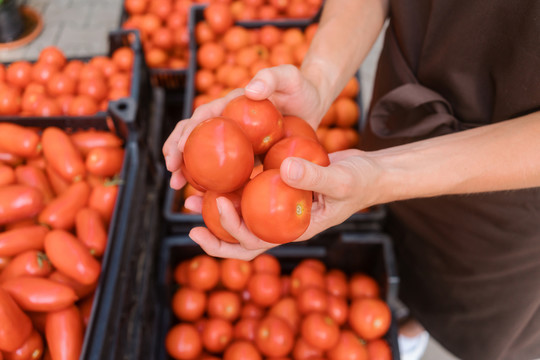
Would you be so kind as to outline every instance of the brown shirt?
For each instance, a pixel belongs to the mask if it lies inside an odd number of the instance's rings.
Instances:
[[[440,343],[461,359],[487,360],[540,358],[540,188],[523,190],[409,200],[390,204],[389,230],[394,237],[401,279],[401,297],[414,314]],[[371,110],[364,136],[365,147],[371,150],[392,146],[497,122],[540,110],[540,1],[476,0],[423,0],[407,1],[391,0],[391,19],[378,67]]]

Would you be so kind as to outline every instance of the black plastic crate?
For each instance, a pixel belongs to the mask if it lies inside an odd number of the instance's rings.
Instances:
[[[394,313],[399,283],[391,240],[387,235],[379,232],[359,232],[355,233],[327,234],[306,242],[285,244],[267,251],[272,255],[276,256],[280,262],[283,274],[289,274],[302,259],[313,258],[323,261],[329,269],[333,268],[342,269],[347,275],[356,272],[363,272],[373,277],[378,283],[382,291],[382,296],[387,302],[393,313],[392,324],[385,338],[391,347],[394,360],[400,360],[397,338],[397,321]],[[145,358],[151,358],[155,360],[170,360],[164,345],[167,332],[172,326],[178,322],[171,310],[170,303],[176,287],[173,277],[174,267],[182,261],[204,253],[202,249],[188,237],[184,235],[164,237],[161,247],[157,264],[157,281],[154,285],[154,294],[153,299],[156,317],[154,320],[155,332],[153,339],[146,339],[149,352]]]

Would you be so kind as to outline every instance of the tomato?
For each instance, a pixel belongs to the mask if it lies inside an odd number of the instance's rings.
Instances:
[[[32,70],[32,81],[36,82],[40,84],[46,85],[53,75],[59,72],[58,68],[54,65],[42,62],[38,62],[33,65]]]
[[[81,71],[85,65],[81,60],[75,60],[69,60],[63,70],[64,73],[74,80],[78,80],[79,76],[79,75]]]
[[[217,34],[222,34],[226,32],[229,28],[233,26],[234,20],[232,13],[228,5],[223,3],[212,3],[206,7],[203,12],[204,18],[207,22],[211,29]]]
[[[110,223],[113,215],[117,197],[119,189],[118,181],[108,181],[103,184],[94,187],[91,192],[88,201],[88,207],[92,208],[98,211],[101,215],[106,224]]]
[[[233,337],[233,327],[231,322],[221,318],[214,318],[210,317],[206,323],[202,331],[201,336],[203,347],[208,351],[212,353],[220,353],[224,351],[231,341]]]
[[[168,354],[172,357],[176,359],[188,360],[195,359],[202,353],[202,343],[201,338],[194,325],[186,323],[181,323],[171,328],[168,332],[165,340],[165,344]]]
[[[197,61],[200,66],[207,69],[214,70],[224,63],[225,59],[226,52],[223,46],[216,42],[206,42],[199,47],[197,51]]]
[[[102,256],[106,249],[108,238],[108,233],[101,215],[97,210],[87,207],[85,207],[77,211],[75,219],[75,224],[76,234],[79,240],[89,249],[91,254],[97,256]]]
[[[26,219],[15,222],[10,223],[5,225],[4,230],[7,231],[13,230],[15,229],[27,227],[36,225],[36,222],[34,218],[29,218],[31,219]]]
[[[20,165],[15,168],[15,176],[19,184],[31,186],[39,190],[43,195],[44,202],[47,203],[55,196],[45,173],[42,169],[32,165]]]
[[[124,149],[116,147],[98,147],[90,150],[86,158],[86,169],[90,173],[101,176],[110,177],[120,172],[122,168],[124,156]]]
[[[270,254],[266,253],[262,253],[256,257],[252,260],[252,265],[255,272],[267,272],[279,276],[281,273],[281,266],[279,260],[274,256]]]
[[[240,341],[235,341],[228,346],[223,355],[223,360],[262,360],[262,356],[257,349],[253,344],[247,341],[243,340],[238,340]]]
[[[179,320],[188,321],[195,321],[201,318],[206,309],[207,297],[206,293],[202,291],[187,287],[182,287],[176,291],[172,298],[171,307],[173,312]]]
[[[259,323],[259,319],[252,317],[241,317],[235,324],[233,330],[233,335],[234,339],[241,340],[246,340],[252,342],[254,341],[257,327]]]
[[[20,96],[19,91],[14,88],[10,87],[6,87],[5,89],[1,89],[0,94],[0,115],[17,115],[21,109],[21,100]]]
[[[0,282],[4,282],[10,279],[17,278],[21,276],[32,276],[41,277],[48,276],[52,270],[51,264],[43,252],[36,250],[27,250],[16,255],[7,265],[0,275]]]
[[[11,261],[11,257],[0,256],[0,271],[3,271]]]
[[[35,116],[43,117],[56,116],[61,116],[63,113],[62,109],[59,103],[54,99],[46,97],[40,99],[35,106],[34,113]]]
[[[391,322],[391,313],[389,307],[383,300],[371,298],[358,298],[353,300],[349,309],[349,323],[352,329],[363,339],[369,341],[382,337],[389,329]]]
[[[208,297],[207,312],[210,317],[214,317],[221,318],[228,321],[235,321],[239,317],[241,305],[242,305],[240,296],[236,292],[225,290],[215,290],[210,293]]]
[[[60,310],[74,303],[78,298],[72,288],[45,278],[26,276],[19,276],[19,277],[6,280],[2,283],[2,288],[10,293],[10,294],[23,310],[31,311],[44,312],[55,311]]]
[[[291,279],[289,275],[284,275],[280,277],[281,287],[281,295],[283,296],[287,296],[291,295]]]
[[[256,304],[263,307],[267,307],[274,304],[279,300],[281,293],[281,283],[278,275],[263,272],[259,273],[255,272],[248,281],[247,289],[249,292],[252,301]]]
[[[225,117],[235,120],[246,134],[253,145],[253,149],[255,154],[265,153],[274,144],[282,138],[283,134],[283,119],[280,113],[272,103],[268,100],[252,100],[242,95],[230,101],[226,106],[222,114]]]
[[[95,100],[91,97],[87,95],[76,95],[72,100],[69,105],[68,111],[67,115],[72,116],[80,116],[93,115],[99,111],[98,106]]]
[[[96,282],[101,272],[101,264],[91,255],[89,251],[75,236],[68,232],[63,230],[52,230],[47,235],[44,242],[46,254],[53,265],[56,269],[66,274],[82,284],[88,285]]]
[[[11,166],[0,163],[0,186],[10,185],[16,182],[15,172]]]
[[[34,130],[20,125],[8,123],[0,123],[0,150],[22,157],[32,158],[38,156],[40,151],[40,137]]]
[[[59,128],[53,127],[48,127],[43,131],[42,138],[43,153],[46,160],[62,177],[68,181],[74,181],[82,178],[86,173],[84,162],[81,154],[77,149],[66,132]]]
[[[324,274],[317,269],[313,267],[309,266],[297,266],[292,270],[291,275],[291,292],[294,296],[298,294],[304,289],[310,287],[315,287],[323,289],[325,288],[325,283]]]
[[[50,164],[46,164],[45,171],[48,180],[55,195],[59,195],[66,191],[72,183],[66,180],[55,170],[54,170]]]
[[[47,91],[50,96],[55,97],[62,95],[74,95],[76,87],[76,83],[74,79],[67,74],[68,73],[62,72],[64,73],[57,73],[53,74],[47,83]]]
[[[298,305],[295,299],[289,296],[287,296],[280,299],[274,304],[270,307],[268,311],[268,315],[273,315],[281,318],[286,321],[295,334],[298,332],[300,322],[301,318]]]
[[[218,284],[219,278],[219,264],[216,259],[205,254],[195,256],[189,263],[189,266],[187,270],[189,286],[204,291],[212,289]]]
[[[294,344],[294,333],[286,321],[278,316],[268,315],[260,321],[255,333],[255,343],[263,355],[268,356],[285,356],[292,351]]]
[[[220,215],[218,210],[216,201],[218,197],[225,197],[233,203],[238,213],[241,213],[240,205],[241,199],[241,195],[239,191],[223,194],[210,190],[205,192],[203,196],[202,215],[205,224],[208,228],[215,236],[224,241],[230,243],[238,243],[238,241],[223,228],[220,221]]]
[[[82,320],[80,313],[77,307],[73,305],[59,311],[47,313],[45,334],[48,348],[51,354],[52,359],[78,360],[82,350],[84,331]]]
[[[3,324],[0,328],[0,351],[11,352],[15,351],[22,346],[31,334],[33,326],[30,319],[20,308],[8,292],[0,288],[0,324]]]
[[[80,301],[79,302],[79,309],[83,323],[84,326],[87,327],[89,323],[95,297],[94,294],[93,294]]]
[[[348,286],[349,286],[346,274],[342,270],[336,269],[330,269],[325,275],[325,279],[326,289],[328,293],[337,296],[348,297]]]
[[[152,34],[151,35],[151,40],[154,45],[159,48],[166,51],[170,50],[173,46],[173,40],[172,31],[167,27],[162,27],[158,29]]]
[[[195,26],[195,36],[197,44],[203,44],[207,42],[211,42],[215,41],[216,37],[208,22],[203,20],[203,21],[198,22]]]
[[[358,123],[359,115],[359,108],[356,102],[350,98],[346,97],[339,97],[334,102],[336,110],[336,126],[341,127],[349,127],[354,126]]]
[[[338,343],[340,331],[339,327],[331,317],[324,313],[313,312],[304,316],[301,325],[301,336],[311,345],[322,350],[326,351],[331,349]]]
[[[84,298],[94,292],[97,286],[97,281],[93,283],[89,284],[82,284],[68,276],[58,271],[53,271],[48,278],[53,281],[66,285],[72,288],[80,299]]]
[[[248,290],[244,290],[242,294],[243,296],[244,304],[241,310],[241,318],[252,318],[259,319],[263,317],[265,313],[265,309],[261,306],[257,304],[256,304],[249,299],[244,299],[244,294],[249,294]]]
[[[301,337],[298,337],[295,343],[292,354],[295,360],[310,360],[314,359],[323,358],[324,352],[320,349],[309,344],[306,340]]]
[[[0,83],[6,81],[6,68],[4,64],[0,64]]]
[[[264,171],[248,182],[244,189],[241,204],[243,219],[250,231],[263,240],[272,243],[281,244],[293,241],[305,232],[310,222],[312,199],[312,192],[310,191],[293,188],[283,182],[278,168]]]
[[[142,14],[146,12],[148,4],[148,0],[125,0],[124,3],[124,7],[128,13],[128,14],[132,15],[137,14]]]
[[[340,334],[339,339],[336,345],[331,349],[327,352],[328,360],[365,360],[372,359],[368,356],[368,352],[366,348],[361,339],[356,336],[352,331],[348,330],[343,330]]]
[[[15,61],[7,67],[6,71],[5,69],[6,82],[21,89],[25,88],[32,80],[32,70],[33,66],[30,62],[26,61]]]
[[[44,348],[42,336],[35,330],[33,330],[30,335],[23,344],[23,345],[16,350],[12,352],[4,352],[4,360],[18,360],[41,359]]]
[[[283,116],[283,125],[284,137],[297,136],[301,136],[309,138],[318,141],[318,139],[315,130],[306,121],[301,118],[294,116]]]
[[[86,79],[79,82],[78,85],[77,91],[79,95],[85,95],[90,97],[98,103],[103,100],[107,97],[108,89],[106,82],[103,78],[93,78],[89,79]]]
[[[359,298],[364,297],[374,298],[378,298],[380,294],[380,290],[378,284],[373,277],[363,273],[354,273],[349,280],[349,295],[351,299]]]
[[[29,114],[34,115],[35,114],[35,110],[38,104],[40,104],[42,100],[46,98],[46,94],[38,92],[25,91],[23,94],[21,101],[21,111]]]
[[[44,203],[43,196],[38,189],[25,185],[8,185],[0,188],[0,226],[8,223],[31,218],[38,214],[43,209]]]
[[[80,181],[70,185],[68,189],[48,203],[39,215],[38,219],[39,223],[44,224],[54,229],[59,229],[68,230],[72,229],[75,224],[76,215],[78,211],[87,205],[91,190],[90,187],[86,181]]]
[[[249,45],[249,30],[243,27],[239,26],[233,26],[227,30],[223,36],[223,41],[225,46],[227,50],[232,51],[237,51],[240,49]]]
[[[328,294],[327,297],[327,312],[332,319],[340,326],[344,325],[347,321],[348,317],[348,310],[349,312],[348,304],[346,298],[339,296]]]
[[[173,273],[173,277],[177,284],[180,285],[186,286],[187,285],[189,280],[188,277],[188,272],[189,262],[190,261],[186,260],[185,261],[181,261],[174,269]]]
[[[43,48],[40,53],[38,58],[38,62],[40,62],[54,65],[59,69],[63,68],[67,64],[67,60],[63,52],[58,48],[54,46],[48,46]]]
[[[195,127],[189,136],[186,142],[183,155],[186,168],[195,182],[208,190],[224,193],[235,191],[244,185],[248,180],[254,165],[254,156],[251,144],[239,126],[232,120],[221,117],[216,117],[204,121]]]
[[[360,86],[357,78],[353,76],[347,83],[339,95],[339,97],[343,97],[354,98],[357,96],[359,89]]]
[[[129,89],[131,82],[130,75],[125,73],[117,73],[110,76],[109,81],[109,87],[112,89],[124,89],[129,90]]]
[[[236,259],[226,258],[221,261],[220,266],[221,269],[220,274],[220,280],[224,287],[230,290],[237,291],[243,290],[246,287],[250,277],[251,277],[253,271],[251,263],[247,261]]]
[[[314,311],[323,312],[327,311],[328,307],[328,302],[327,295],[326,291],[322,288],[316,287],[306,287],[301,289],[297,295],[298,307],[300,313],[304,315]]]
[[[290,136],[279,141],[270,148],[264,158],[264,170],[275,169],[279,169],[283,161],[288,157],[298,157],[309,161],[321,166],[328,166],[330,162],[328,154],[322,145],[318,141],[299,136]]]
[[[130,71],[133,67],[135,56],[134,52],[130,47],[124,46],[114,50],[111,57],[113,62],[118,66],[119,70],[124,71]]]

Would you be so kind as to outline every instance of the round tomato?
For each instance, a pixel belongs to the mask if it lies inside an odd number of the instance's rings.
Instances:
[[[263,317],[265,313],[265,309],[261,306],[252,302],[250,298],[247,298],[243,295],[248,294],[249,296],[249,292],[250,291],[246,290],[242,292],[244,303],[244,304],[241,310],[241,318],[252,318],[259,319]]]
[[[322,288],[316,287],[306,287],[301,290],[297,295],[298,307],[300,313],[304,315],[314,311],[322,312],[327,311],[328,307],[328,300],[326,291]]]
[[[262,360],[262,356],[257,349],[253,344],[247,341],[243,340],[232,342],[229,346],[225,351],[223,356],[223,360]]]
[[[248,182],[243,191],[241,206],[244,221],[249,230],[264,241],[279,244],[290,242],[296,239],[305,232],[309,225],[310,221],[312,201],[312,192],[291,187],[281,180],[279,169],[272,169],[263,172]]]
[[[223,46],[216,42],[205,42],[197,51],[197,61],[200,66],[204,68],[212,70],[216,69],[223,64],[225,60],[226,52]]]
[[[60,105],[55,99],[46,97],[39,101],[35,106],[34,113],[37,116],[43,117],[52,116],[59,116],[63,114],[62,109]]]
[[[270,254],[266,253],[262,253],[256,257],[252,260],[252,264],[254,272],[265,272],[280,276],[281,272],[281,266],[279,260],[274,256]]]
[[[343,330],[340,335],[337,344],[331,349],[327,353],[329,360],[365,360],[372,359],[368,356],[368,352],[366,348],[361,339],[356,336],[352,331],[348,330]]]
[[[279,141],[270,148],[264,158],[264,170],[275,169],[279,169],[283,161],[288,157],[298,157],[309,161],[321,166],[328,166],[330,162],[328,154],[322,145],[317,141],[305,137],[297,136],[290,136]]]
[[[233,338],[233,327],[231,322],[224,319],[218,318],[209,318],[205,323],[201,334],[202,342],[204,349],[212,353],[220,353],[224,351],[229,344]]]
[[[71,101],[69,105],[68,112],[68,116],[78,116],[93,115],[98,112],[98,106],[96,102],[92,97],[85,95],[76,95]]]
[[[324,351],[320,349],[309,344],[306,340],[301,337],[298,337],[294,346],[292,354],[295,360],[311,360],[316,359],[323,358]]]
[[[200,335],[194,325],[186,323],[181,323],[171,328],[168,332],[165,340],[165,344],[167,351],[172,358],[185,360],[195,359],[202,353],[202,343]]]
[[[38,58],[38,61],[56,66],[59,69],[63,68],[66,64],[67,60],[63,52],[58,48],[54,46],[47,46],[41,50],[40,54]]]
[[[205,192],[203,196],[202,215],[205,224],[208,228],[215,236],[224,241],[230,243],[238,243],[238,241],[223,228],[220,221],[220,215],[217,206],[216,199],[219,197],[226,197],[233,203],[240,216],[241,210],[240,204],[241,202],[241,193],[236,192],[221,194],[210,190]]]
[[[327,297],[327,312],[332,319],[340,326],[345,324],[348,318],[348,309],[349,311],[348,304],[345,297],[328,294]]]
[[[205,254],[204,254],[193,257],[190,261],[187,271],[188,283],[193,288],[205,291],[214,288],[218,284],[219,278],[219,264],[216,259]]]
[[[252,147],[250,142],[240,127],[232,120],[221,117],[204,120],[190,134],[186,142],[183,155],[186,168],[195,182],[208,190],[226,193],[239,189],[248,181],[254,165],[254,156]]]
[[[326,289],[328,293],[337,296],[348,297],[348,286],[349,286],[346,274],[342,270],[336,269],[330,269],[325,275],[325,279]]]
[[[324,274],[317,269],[311,266],[296,266],[291,273],[291,293],[294,295],[298,295],[303,289],[311,287],[317,287],[315,288],[325,289],[325,285]]]
[[[277,357],[281,356],[285,356],[292,351],[294,344],[294,335],[293,331],[285,320],[279,317],[271,315],[268,315],[259,322],[255,335],[255,343],[262,353],[264,355],[269,357],[273,356]]]
[[[92,98],[97,102],[105,99],[107,95],[108,91],[107,84],[103,78],[95,78],[91,79],[82,80],[78,85],[78,95],[86,95]]]
[[[206,309],[207,299],[206,293],[202,291],[187,287],[183,287],[178,289],[173,296],[172,303],[172,308],[173,312],[180,320],[189,321],[195,321],[202,317]]]
[[[112,54],[112,60],[117,66],[119,70],[126,71],[130,71],[133,67],[135,56],[134,52],[131,48],[124,46],[126,47],[121,47],[115,50]]]
[[[251,342],[254,341],[257,327],[259,323],[259,319],[252,317],[243,317],[236,322],[234,326],[233,333],[233,338],[240,340],[247,340]]]
[[[306,121],[301,118],[294,116],[284,116],[283,119],[284,137],[297,136],[301,136],[309,138],[318,141],[318,138],[314,129]]]
[[[380,293],[379,285],[378,284],[373,277],[363,273],[354,273],[349,280],[349,295],[351,299],[359,298],[364,297],[374,298],[378,298]]]
[[[299,307],[296,300],[292,297],[288,296],[280,299],[274,304],[270,308],[268,311],[268,315],[273,315],[281,318],[287,322],[292,330],[296,334],[299,328],[301,317],[299,310]]]
[[[204,17],[213,31],[217,34],[222,34],[226,32],[234,23],[234,19],[232,13],[228,4],[222,3],[212,3],[206,7],[204,11]]]
[[[214,317],[223,319],[229,321],[234,321],[238,318],[240,314],[241,304],[241,299],[238,293],[236,292],[226,290],[212,291],[208,296],[207,312],[210,317]]]
[[[21,89],[25,88],[32,80],[32,70],[33,66],[30,62],[26,61],[16,61],[7,67],[6,72],[6,79],[8,83]]]
[[[220,264],[221,268],[220,274],[221,278],[221,282],[225,288],[235,291],[239,291],[243,289],[247,286],[248,281],[251,276],[253,271],[252,266],[250,262],[238,259],[229,259],[223,259]]]
[[[278,275],[267,273],[254,273],[249,280],[247,288],[252,301],[256,304],[263,307],[267,307],[274,304],[279,300],[281,293],[281,283]]]
[[[6,86],[6,88],[0,91],[0,115],[17,115],[21,109],[21,97],[18,90],[12,87]]]
[[[331,317],[324,313],[318,312],[313,312],[304,316],[301,325],[301,336],[311,345],[322,350],[327,351],[333,348],[338,343],[340,331],[339,327]]]
[[[67,73],[63,72],[53,74],[47,83],[47,91],[50,96],[56,97],[62,95],[71,95],[75,93],[76,83],[74,79],[70,77]]]
[[[268,100],[252,100],[243,95],[234,99],[227,104],[222,114],[225,117],[230,118],[236,121],[244,131],[250,140],[253,146],[254,153],[257,154],[265,153],[274,144],[282,138],[283,134],[283,119],[280,113],[274,105]]]
[[[368,342],[366,346],[369,360],[392,360],[393,357],[391,349],[389,345],[386,340],[382,339],[377,339]]]
[[[349,310],[349,323],[352,329],[363,339],[369,341],[382,337],[389,329],[391,322],[391,313],[389,307],[383,300],[371,298],[357,298],[351,303]]]
[[[54,74],[59,72],[58,68],[52,64],[41,62],[37,62],[39,63],[34,64],[32,70],[32,79],[33,81],[41,84],[46,85],[51,78]]]

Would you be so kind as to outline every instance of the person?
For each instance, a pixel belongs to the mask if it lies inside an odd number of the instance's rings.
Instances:
[[[196,110],[191,119],[179,122],[163,146],[167,169],[172,172],[170,185],[178,190],[185,182],[180,167],[185,140],[195,125],[206,118],[219,115],[227,102],[242,93],[253,99],[270,99],[283,113],[305,118],[315,129],[332,102],[366,57],[387,19],[388,25],[378,65],[369,115],[363,134],[363,148],[330,154],[331,164],[325,169],[298,158],[287,158],[280,167],[281,178],[290,186],[315,191],[310,227],[298,240],[307,240],[324,230],[342,222],[359,209],[378,204],[388,204],[387,230],[394,240],[400,278],[400,298],[420,324],[451,353],[463,360],[526,360],[540,357],[540,70],[539,21],[540,2],[528,0],[518,2],[473,0],[465,1],[427,0],[404,1],[394,0],[326,0],[318,29],[300,69],[287,65],[261,70],[245,87]],[[207,253],[216,256],[250,259],[275,245],[264,242],[249,232],[228,200],[220,197],[217,201],[223,227],[239,240],[240,244],[222,243],[204,228],[192,228],[190,235]],[[201,210],[200,198],[192,197],[185,202],[188,208]]]

